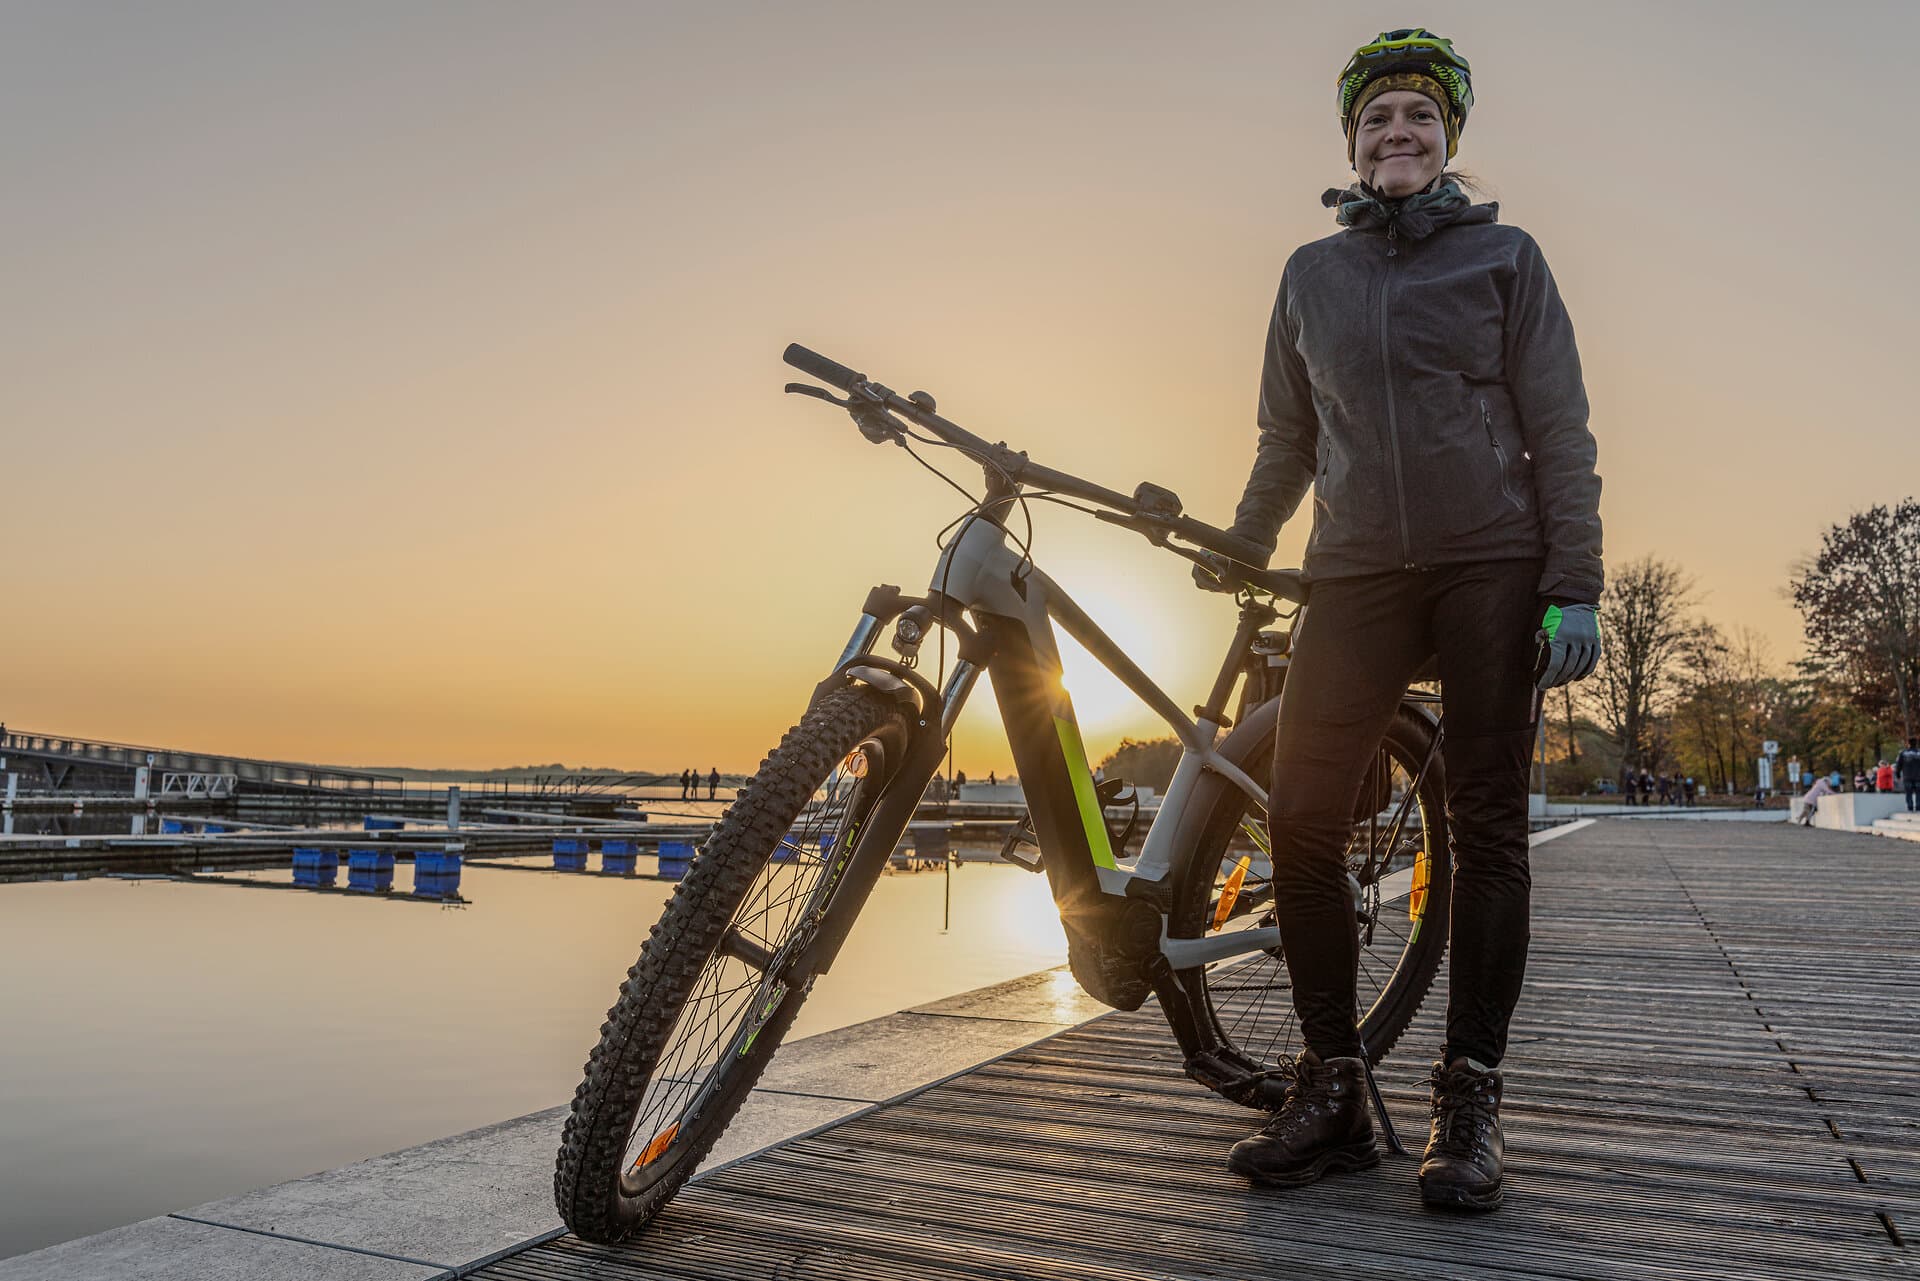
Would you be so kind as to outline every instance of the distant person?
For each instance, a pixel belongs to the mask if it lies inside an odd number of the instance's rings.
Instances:
[[[1690,807],[1695,804],[1697,786],[1694,777],[1689,775],[1684,777],[1683,784],[1683,805]]]
[[[1643,770],[1639,781],[1640,799],[1642,805],[1651,805],[1654,786],[1653,779],[1650,772]]]
[[[716,766],[710,772],[707,779],[708,789],[708,800],[714,800],[717,796],[717,790],[721,776]]]
[[[1898,754],[1895,764],[1897,772],[1904,786],[1906,809],[1910,811],[1920,811],[1920,737],[1909,737],[1906,749]]]
[[[1853,792],[1860,793],[1867,790],[1867,783],[1865,774],[1860,771],[1856,771],[1853,780]]]
[[[954,778],[954,787],[956,791],[967,784],[967,778],[964,771],[956,771]]]
[[[1802,798],[1803,806],[1798,822],[1804,826],[1811,825],[1820,797],[1836,794],[1837,790],[1832,784],[1829,777],[1823,777],[1817,779]]]
[[[681,799],[685,801],[689,799],[692,775],[690,769],[684,769],[680,778],[682,789],[682,795]]]
[[[997,786],[997,777],[994,771],[990,770],[989,777],[989,786]]]
[[[1671,803],[1672,781],[1670,776],[1663,774],[1658,779],[1657,784],[1659,804],[1665,806]]]
[[[1837,793],[1841,790],[1843,779],[1841,771],[1837,768],[1831,770],[1828,776],[1830,786],[1833,792]]]
[[[1883,759],[1878,762],[1875,773],[1875,791],[1879,793],[1890,793],[1894,791],[1894,771],[1891,763]]]

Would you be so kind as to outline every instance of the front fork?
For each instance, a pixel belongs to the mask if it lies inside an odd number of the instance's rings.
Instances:
[[[938,771],[952,726],[980,676],[981,664],[962,656],[939,691],[905,663],[873,657],[872,650],[889,615],[873,606],[872,596],[831,675],[816,688],[815,701],[825,692],[851,682],[865,683],[900,700],[909,718],[910,731],[900,760],[886,762],[881,794],[861,826],[836,895],[850,893],[858,897],[851,910],[831,913],[827,927],[809,944],[799,967],[802,972],[827,972],[868,894],[912,819],[927,786]],[[897,589],[879,588],[876,593],[891,592],[894,615],[914,603],[899,596]]]

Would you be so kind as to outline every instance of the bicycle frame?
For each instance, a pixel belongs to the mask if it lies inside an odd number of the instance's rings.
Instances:
[[[1132,887],[1162,884],[1191,849],[1198,827],[1189,820],[1209,773],[1265,808],[1269,793],[1219,750],[1224,717],[1218,706],[1229,693],[1253,629],[1243,623],[1221,669],[1212,703],[1190,718],[1147,676],[1056,582],[1012,547],[1005,526],[983,513],[968,517],[949,541],[935,568],[927,597],[950,627],[962,608],[973,617],[988,645],[963,649],[937,699],[943,742],[976,683],[985,659],[1055,899],[1065,919],[1097,913],[1101,900],[1154,899]],[[1127,860],[1112,847],[1070,696],[1064,684],[1054,626],[1056,622],[1173,730],[1183,755],[1137,857]],[[1162,912],[1160,951],[1176,969],[1269,949],[1279,943],[1277,928],[1257,927],[1196,939],[1167,938]],[[916,602],[894,595],[892,606],[863,614],[835,671],[853,678],[901,682],[897,664],[874,665],[869,656],[889,618]]]

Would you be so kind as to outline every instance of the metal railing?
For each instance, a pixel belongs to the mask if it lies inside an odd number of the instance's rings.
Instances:
[[[375,791],[402,785],[403,780],[397,775],[288,762],[239,758],[67,736],[8,730],[0,734],[0,755],[14,753],[135,770],[144,767],[171,774],[213,776],[228,775],[244,784],[303,788],[332,791]]]

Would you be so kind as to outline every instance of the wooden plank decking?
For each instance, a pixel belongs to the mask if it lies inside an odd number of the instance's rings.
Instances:
[[[1812,1278],[1920,1276],[1920,849],[1904,842],[1752,823],[1605,821],[1535,849],[1535,940],[1507,1064],[1507,1207],[1487,1217],[1424,1212],[1408,1160],[1290,1192],[1255,1190],[1223,1169],[1224,1150],[1258,1119],[1187,1082],[1166,1029],[1152,1009],[1110,1016],[695,1181],[640,1239],[607,1249],[560,1236],[473,1273],[485,1281],[558,1281],[563,1278],[1051,1278],[1114,1281],[1130,1278]],[[1426,1125],[1421,1078],[1439,1040],[1445,977],[1380,1077],[1399,1127],[1416,1152]]]

